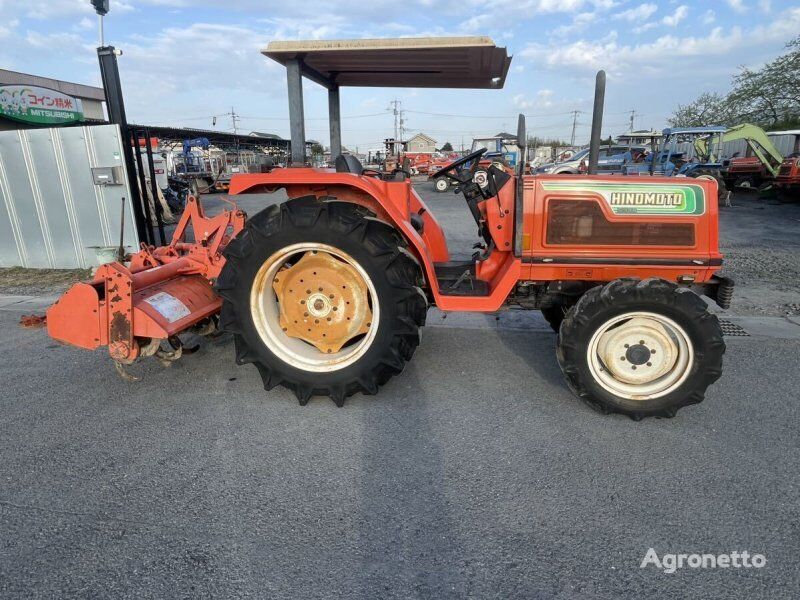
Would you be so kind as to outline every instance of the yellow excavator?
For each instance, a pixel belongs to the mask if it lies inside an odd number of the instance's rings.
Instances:
[[[718,165],[721,176],[729,190],[735,187],[758,187],[773,180],[777,175],[784,158],[761,127],[750,124],[742,124],[715,135],[697,138],[694,142],[695,153],[703,166]],[[718,149],[723,143],[744,139],[753,156],[737,157],[721,162],[714,154],[714,148]]]

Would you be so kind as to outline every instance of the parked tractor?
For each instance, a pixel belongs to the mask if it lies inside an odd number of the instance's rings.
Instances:
[[[775,186],[779,196],[783,198],[800,198],[800,153],[793,153],[784,160],[775,179]]]
[[[650,154],[644,162],[631,164],[626,167],[626,174],[654,174],[668,176],[680,175],[695,178],[712,178],[717,181],[720,197],[726,196],[736,183],[745,183],[738,179],[735,163],[729,164],[721,159],[721,147],[723,143],[744,139],[757,161],[770,176],[775,177],[783,157],[760,127],[749,124],[742,124],[732,128],[713,126],[694,128],[668,128],[663,131],[663,143],[659,152]],[[691,142],[694,148],[694,156],[686,161],[678,147],[682,142]]]
[[[445,312],[519,310],[541,310],[556,332],[556,358],[571,391],[597,409],[633,417],[672,417],[681,407],[702,401],[707,387],[720,377],[725,346],[718,318],[708,310],[702,294],[727,309],[732,296],[732,282],[717,273],[723,260],[718,248],[717,182],[710,179],[693,180],[657,177],[525,175],[525,148],[521,145],[515,173],[490,165],[484,187],[474,177],[487,148],[479,148],[439,169],[435,175],[454,181],[475,223],[479,244],[472,259],[453,261],[443,229],[404,173],[368,170],[352,155],[337,156],[334,169],[292,168],[232,177],[231,195],[285,190],[287,199],[248,217],[237,208],[206,218],[198,201],[192,197],[168,247],[144,247],[126,262],[101,266],[92,281],[75,285],[47,312],[48,332],[54,338],[89,350],[106,345],[120,372],[142,357],[155,356],[168,363],[181,354],[183,332],[210,334],[218,327],[234,336],[237,363],[255,365],[267,390],[280,385],[292,391],[303,406],[314,396],[328,396],[340,407],[353,393],[374,394],[393,377],[400,374],[421,343],[421,332],[431,305]],[[520,114],[517,140],[526,140],[525,119]]]

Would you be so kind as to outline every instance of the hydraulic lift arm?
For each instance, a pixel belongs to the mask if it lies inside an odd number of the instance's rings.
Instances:
[[[762,128],[755,125],[745,123],[727,130],[719,139],[719,144],[737,140],[744,139],[754,154],[770,173],[773,177],[777,176],[778,171],[784,158],[780,152],[774,145]],[[696,154],[704,158],[704,160],[714,162],[715,158],[710,155],[709,142],[714,136],[697,138],[694,143]]]

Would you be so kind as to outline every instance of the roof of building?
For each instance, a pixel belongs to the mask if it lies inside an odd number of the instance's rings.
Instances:
[[[277,140],[283,140],[283,138],[276,134],[263,132],[251,131],[249,135],[253,137],[257,137],[270,139]]]
[[[435,143],[436,139],[424,133],[420,132],[409,138],[409,142],[417,138],[424,138],[429,141]]]
[[[104,90],[100,87],[91,86],[44,77],[8,70],[0,69],[0,85],[27,85],[36,86],[58,91],[66,95],[82,99],[89,99],[99,101],[105,101],[105,97]]]
[[[272,41],[261,53],[285,66],[291,59],[301,59],[304,76],[325,86],[406,87],[433,88],[502,88],[511,62],[505,48],[497,48],[491,38],[483,36],[441,37],[292,41]]]
[[[257,148],[262,146],[288,148],[289,144],[288,140],[269,138],[259,141],[258,137],[254,136],[209,130],[190,128],[180,128],[133,124],[129,124],[130,128],[142,135],[157,137],[162,140],[181,144],[184,140],[198,138],[207,138],[211,144],[223,149],[229,150],[238,148],[247,149]]]

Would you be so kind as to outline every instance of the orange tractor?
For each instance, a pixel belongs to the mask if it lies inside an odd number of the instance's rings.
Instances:
[[[452,261],[442,227],[402,171],[388,173],[364,169],[355,156],[339,155],[334,169],[288,168],[232,177],[231,195],[284,190],[289,199],[248,217],[235,208],[209,219],[192,198],[169,246],[144,247],[127,262],[101,266],[93,281],[74,285],[47,313],[50,336],[85,349],[106,346],[119,368],[151,354],[168,363],[183,352],[179,335],[190,330],[205,335],[219,328],[234,335],[237,362],[255,364],[267,390],[280,385],[292,390],[303,406],[314,396],[329,396],[339,407],[353,393],[375,394],[390,378],[401,373],[419,345],[429,306],[445,311],[540,310],[558,333],[555,356],[573,393],[604,412],[622,413],[633,417],[672,416],[680,407],[702,401],[706,388],[720,377],[725,346],[718,318],[707,310],[704,294],[726,309],[731,299],[732,282],[717,275],[720,264],[716,181],[703,179],[537,175],[524,175],[524,147],[516,175],[490,166],[484,188],[473,181],[484,148],[452,162],[436,174],[453,180],[475,222],[480,242],[472,260]],[[517,140],[526,140],[524,119],[520,114]]]

